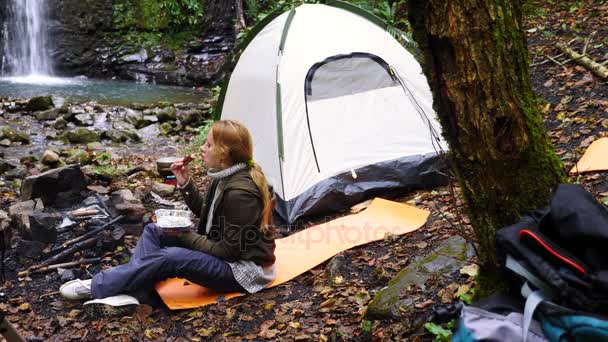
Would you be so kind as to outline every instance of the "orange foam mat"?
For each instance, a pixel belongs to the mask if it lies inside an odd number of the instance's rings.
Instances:
[[[587,172],[608,170],[608,138],[600,138],[592,143],[587,149],[582,157],[579,161],[570,171],[571,175],[572,174]]]
[[[429,212],[404,204],[378,198],[375,198],[367,209],[357,214],[342,217],[329,222],[314,226],[284,238],[276,239],[276,264],[277,276],[270,287],[284,283],[313,268],[341,252],[350,248],[383,239],[387,233],[395,235],[402,235],[416,230],[423,226],[429,216]],[[185,309],[203,306],[242,295],[238,293],[218,293],[189,282],[184,279],[172,278],[156,284],[156,289],[167,306],[171,309]]]

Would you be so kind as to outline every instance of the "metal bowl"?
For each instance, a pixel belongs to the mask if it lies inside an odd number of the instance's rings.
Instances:
[[[159,159],[156,162],[157,166],[157,170],[159,174],[161,177],[165,177],[169,176],[173,174],[171,170],[170,169],[171,165],[175,162],[184,159],[180,157],[164,157]]]

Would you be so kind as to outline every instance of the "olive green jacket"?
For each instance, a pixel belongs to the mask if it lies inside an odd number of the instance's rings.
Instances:
[[[192,231],[180,235],[178,239],[180,246],[210,254],[229,262],[240,260],[250,260],[261,266],[268,266],[273,264],[275,260],[274,252],[275,248],[274,237],[267,236],[259,232],[263,209],[263,204],[259,190],[250,175],[249,169],[244,169],[219,181],[214,179],[206,192],[201,194],[190,181],[181,191],[188,206],[200,219],[196,233]],[[209,232],[205,233],[209,207],[216,191],[221,191],[213,209],[212,225]]]

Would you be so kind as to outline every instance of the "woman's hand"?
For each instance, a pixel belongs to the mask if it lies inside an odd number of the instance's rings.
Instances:
[[[180,160],[173,163],[170,168],[173,173],[176,177],[177,184],[181,186],[184,186],[188,180],[190,175],[189,168],[185,165],[184,164],[183,160]]]

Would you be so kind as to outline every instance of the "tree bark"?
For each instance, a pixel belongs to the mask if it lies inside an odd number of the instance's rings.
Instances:
[[[495,270],[495,230],[514,223],[527,211],[548,203],[553,187],[565,179],[565,172],[548,139],[538,107],[538,102],[529,80],[528,53],[521,17],[521,5],[518,1],[490,0],[410,0],[408,12],[415,38],[424,55],[423,67],[434,95],[434,105],[443,129],[443,134],[449,144],[452,166],[462,190],[476,236],[483,268],[489,271]]]

